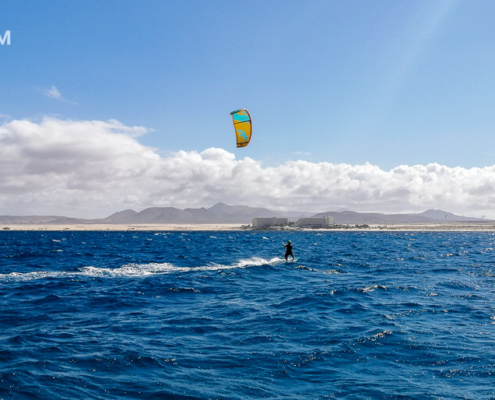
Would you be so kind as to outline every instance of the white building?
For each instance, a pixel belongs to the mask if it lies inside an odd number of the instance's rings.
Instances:
[[[274,217],[272,218],[253,218],[252,221],[252,227],[255,228],[264,228],[274,226],[287,226],[288,224],[288,218],[280,218]]]
[[[334,225],[334,220],[332,216],[325,216],[323,217],[311,217],[301,218],[296,222],[294,226],[298,227],[315,228],[328,228]]]

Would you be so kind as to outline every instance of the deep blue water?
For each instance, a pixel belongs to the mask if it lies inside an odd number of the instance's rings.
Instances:
[[[30,232],[0,232],[0,399],[38,398],[43,399],[334,399],[495,399],[495,233],[279,232]],[[284,263],[282,242],[291,239],[299,262]]]

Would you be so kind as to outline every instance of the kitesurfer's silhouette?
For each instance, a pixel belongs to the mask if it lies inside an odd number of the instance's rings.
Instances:
[[[294,257],[295,258],[292,251],[292,245],[290,240],[288,240],[287,244],[284,244],[284,246],[286,249],[285,255],[285,259],[286,261],[288,260],[288,256],[291,256],[294,261]]]

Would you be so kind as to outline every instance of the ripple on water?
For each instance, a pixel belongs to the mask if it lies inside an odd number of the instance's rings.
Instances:
[[[495,238],[492,234],[445,233],[327,232],[1,232],[0,283],[0,336],[4,345],[0,351],[0,398],[110,398],[216,398],[220,399],[275,398],[491,398],[495,396],[490,378],[495,374],[495,351],[493,347],[495,284],[493,261]],[[291,238],[301,262],[285,263],[281,243]]]

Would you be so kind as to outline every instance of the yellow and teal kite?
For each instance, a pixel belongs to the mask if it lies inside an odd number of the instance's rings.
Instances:
[[[249,112],[245,109],[240,109],[230,113],[233,118],[233,122],[236,133],[237,147],[244,147],[248,145],[251,139],[252,133],[252,125],[251,118]]]

